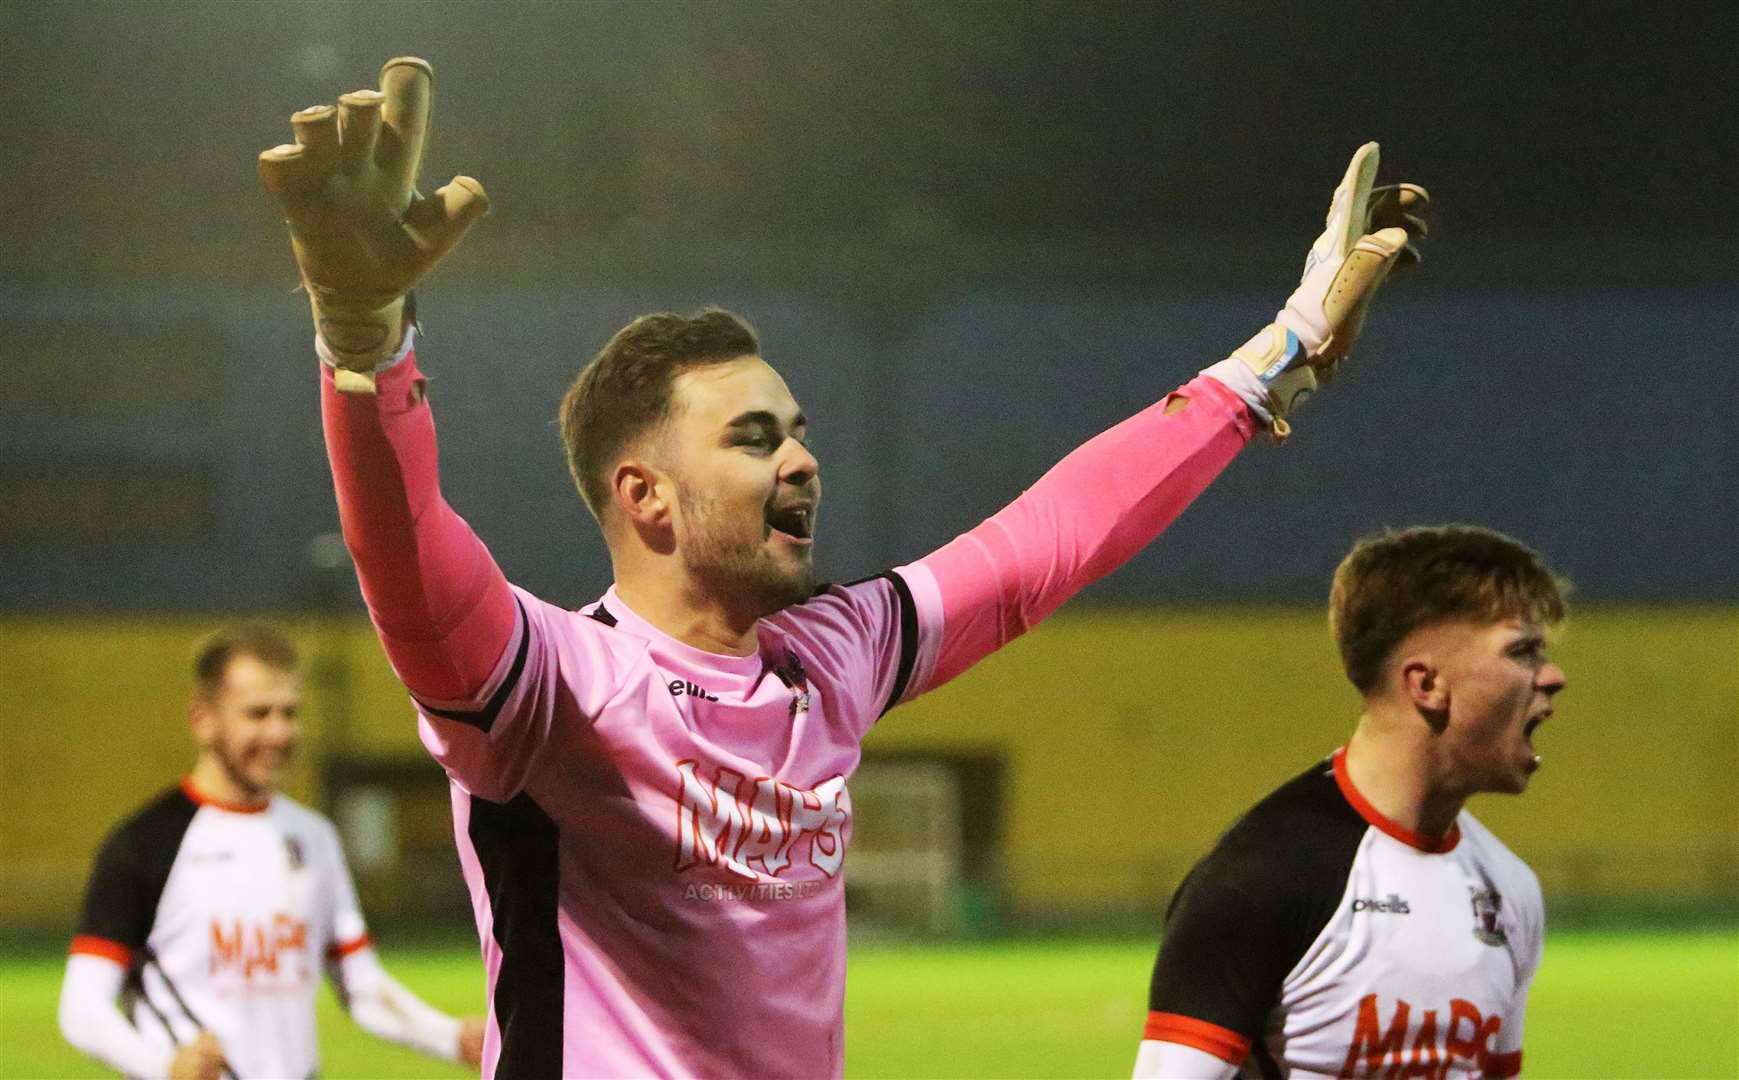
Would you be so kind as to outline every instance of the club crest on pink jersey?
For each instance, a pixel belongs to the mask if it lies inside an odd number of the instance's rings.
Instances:
[[[678,820],[676,870],[680,872],[702,866],[719,866],[749,880],[778,877],[793,864],[799,842],[807,838],[807,861],[829,878],[836,877],[843,863],[851,805],[843,776],[835,775],[811,789],[800,789],[769,777],[749,778],[720,765],[711,783],[702,778],[698,763],[692,759],[676,762]]]
[[[790,718],[794,721],[810,708],[811,701],[806,671],[801,660],[795,652],[787,646],[784,663],[774,668],[773,672],[792,693],[793,697],[790,709]]]

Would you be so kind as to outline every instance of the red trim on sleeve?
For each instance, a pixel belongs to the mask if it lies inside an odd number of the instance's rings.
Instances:
[[[1520,1076],[1523,1051],[1519,1050],[1501,1054],[1490,1053],[1486,1054],[1481,1064],[1485,1076],[1489,1078],[1508,1078]]]
[[[1155,1011],[1149,1013],[1144,1029],[1144,1039],[1175,1043],[1206,1052],[1232,1065],[1242,1065],[1251,1050],[1251,1039],[1231,1030],[1209,1022],[1177,1014]]]
[[[349,942],[345,943],[334,943],[327,948],[327,957],[336,960],[351,955],[363,949],[371,947],[372,941],[369,935],[365,934]]]
[[[1452,851],[1459,843],[1460,833],[1458,825],[1452,824],[1448,833],[1441,839],[1434,839],[1404,826],[1385,816],[1360,793],[1353,784],[1345,763],[1346,750],[1344,746],[1335,752],[1333,759],[1334,777],[1343,795],[1364,820],[1389,836],[1425,853],[1441,854]]]
[[[112,961],[125,968],[131,967],[133,953],[129,947],[109,939],[92,935],[77,935],[72,939],[68,955],[88,955],[101,957]]]
[[[181,782],[181,788],[188,798],[195,803],[202,806],[208,806],[228,812],[246,814],[262,813],[269,807],[269,801],[258,805],[241,804],[223,801],[208,795],[197,788],[191,776],[184,776]]]

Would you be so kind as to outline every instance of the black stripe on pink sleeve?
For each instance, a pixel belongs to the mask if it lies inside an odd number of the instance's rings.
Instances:
[[[896,571],[890,570],[880,575],[892,584],[898,600],[900,641],[898,664],[892,689],[881,711],[884,714],[900,702],[906,691],[916,661],[919,642],[918,617],[915,601],[908,585]]]
[[[515,687],[522,673],[527,659],[530,639],[528,618],[521,602],[515,597],[519,612],[519,645],[510,669],[486,704],[478,710],[451,710],[437,708],[418,701],[418,708],[427,715],[468,725],[486,733],[490,731],[503,706]]]

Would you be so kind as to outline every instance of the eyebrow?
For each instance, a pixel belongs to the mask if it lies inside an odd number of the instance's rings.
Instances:
[[[726,423],[727,428],[737,428],[753,426],[780,428],[783,422],[773,413],[766,410],[753,410],[738,415]],[[791,425],[792,430],[807,427],[807,418],[800,411],[795,417]]]

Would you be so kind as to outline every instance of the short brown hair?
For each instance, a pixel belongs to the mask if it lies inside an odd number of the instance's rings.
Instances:
[[[237,657],[247,656],[279,671],[294,672],[300,667],[297,649],[284,634],[274,628],[261,624],[239,624],[217,630],[202,641],[196,649],[193,670],[196,693],[207,700],[214,698],[223,685],[229,664]]]
[[[677,375],[691,368],[759,354],[759,342],[752,328],[740,317],[719,307],[708,307],[686,316],[666,312],[641,316],[617,332],[571,384],[560,406],[560,428],[571,475],[585,503],[599,521],[609,500],[609,482],[603,471],[639,436],[669,416],[672,384]]]
[[[1362,694],[1375,690],[1394,651],[1409,634],[1426,626],[1455,621],[1495,622],[1519,617],[1547,626],[1564,619],[1569,585],[1547,567],[1539,554],[1517,540],[1483,527],[1451,524],[1387,531],[1360,539],[1335,571],[1329,604],[1330,626],[1348,678]]]

